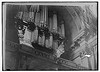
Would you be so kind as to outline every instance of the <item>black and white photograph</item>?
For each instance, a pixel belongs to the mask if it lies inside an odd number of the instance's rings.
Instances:
[[[2,2],[2,35],[3,33],[2,40],[2,44],[2,70],[5,71],[97,71],[98,69],[98,62],[99,64],[98,57],[98,2],[96,1],[82,1],[78,2],[73,1],[69,2],[68,1],[62,2],[34,2],[30,1],[24,2],[16,2],[12,1],[14,2]]]

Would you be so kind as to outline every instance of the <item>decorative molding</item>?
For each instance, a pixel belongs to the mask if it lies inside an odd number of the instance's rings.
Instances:
[[[6,47],[5,49],[11,51],[19,51],[17,50],[21,48],[21,45],[18,44],[11,41],[8,41],[7,39],[5,46],[6,44],[5,48]]]
[[[85,50],[85,49],[87,46],[87,42],[84,40],[80,45],[80,47],[73,51],[70,58],[73,60],[74,59],[79,56],[80,56],[80,53]]]
[[[97,45],[97,36],[93,36],[95,37],[87,42],[86,41],[82,43],[78,49],[74,50],[72,54],[71,55],[71,59],[75,59],[78,55],[79,56],[80,53],[82,53],[82,51],[86,49],[86,48],[88,44],[88,48],[91,52],[90,56],[91,54],[92,56],[92,50],[90,50],[94,47],[93,46]],[[83,56],[82,58],[84,58]],[[85,46],[85,47],[84,48],[84,46]]]
[[[86,43],[88,45],[89,48],[92,48],[92,46],[96,45],[97,44],[97,35],[90,39],[89,39],[89,41],[87,42],[84,40],[82,42],[80,42],[80,46],[73,50],[72,54],[71,54],[71,59],[72,59],[72,57],[73,57],[73,60],[74,58],[77,57],[77,53],[81,52],[81,50],[85,49],[86,46],[85,46]],[[74,46],[74,44],[71,47],[73,47]],[[73,57],[74,54],[74,57]],[[85,46],[85,47],[84,46]],[[83,47],[84,47],[84,48]]]
[[[72,40],[75,41],[84,35],[85,32],[84,29],[83,30],[79,32],[79,34]]]
[[[88,40],[90,41],[87,42],[89,46],[95,46],[93,45],[97,44],[97,35],[96,35],[92,38]]]
[[[80,69],[78,70],[83,69],[85,69],[83,70],[87,69],[87,68],[80,66],[79,66],[75,63],[71,61],[60,58],[57,58],[51,55],[44,52],[40,51],[28,46],[24,45],[17,44],[10,41],[7,41],[8,44],[6,45],[10,47],[9,48],[11,47],[12,49],[12,45],[14,49],[15,48],[19,49],[20,52],[34,56],[41,58],[44,58],[56,63],[60,63],[62,65],[66,67],[68,67],[72,69]],[[22,48],[17,48],[20,46]]]

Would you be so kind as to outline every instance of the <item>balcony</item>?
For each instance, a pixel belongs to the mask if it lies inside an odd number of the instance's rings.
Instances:
[[[57,58],[49,54],[42,51],[36,49],[22,44],[18,44],[10,41],[6,41],[6,47],[5,51],[8,51],[13,53],[14,55],[17,51],[18,52],[18,56],[20,57],[19,61],[18,65],[19,64],[17,67],[17,70],[33,70],[35,69],[28,69],[24,68],[24,69],[21,67],[21,59],[24,59],[22,57],[24,56],[29,57],[36,58],[34,59],[33,60],[37,59],[36,60],[38,63],[38,60],[44,61],[50,64],[53,64],[51,65],[56,67],[54,67],[55,69],[48,67],[50,69],[45,68],[47,69],[42,69],[44,70],[48,69],[47,70],[51,69],[49,70],[56,70],[57,67],[57,70],[89,70],[87,68],[80,66],[71,61],[61,58]],[[41,62],[40,62],[41,64],[43,63]]]

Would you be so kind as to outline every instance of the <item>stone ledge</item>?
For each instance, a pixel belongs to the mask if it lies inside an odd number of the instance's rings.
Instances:
[[[50,59],[52,62],[55,62],[55,63],[60,63],[60,65],[66,66],[65,67],[68,67],[72,69],[76,69],[76,70],[89,70],[87,68],[79,66],[77,64],[71,61],[62,58],[57,58],[51,55],[44,52],[35,49],[25,45],[20,45],[20,44],[17,44],[10,41],[7,41],[7,43],[9,42],[10,44],[7,44],[8,47],[10,45],[12,47],[12,43],[14,46],[13,46],[14,48],[17,48],[16,45],[19,47],[20,46],[20,48],[18,49],[19,51],[33,56],[34,55],[35,56],[36,55],[36,57],[40,57],[40,58],[42,57],[46,59]],[[10,44],[11,44],[11,45]]]

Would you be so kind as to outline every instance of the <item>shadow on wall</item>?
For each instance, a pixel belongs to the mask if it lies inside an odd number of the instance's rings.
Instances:
[[[14,16],[17,14],[18,10],[18,6],[16,5],[7,5],[6,8],[7,6],[6,11],[6,40],[9,40],[14,42],[19,43],[18,34],[16,33],[18,33],[16,28],[15,27],[15,23],[14,25],[15,21]]]
[[[6,28],[5,26],[6,30],[6,37],[5,35],[6,39],[6,40],[13,41],[11,42],[19,43],[18,34],[17,33],[17,29],[15,27],[14,21],[15,23],[14,17],[18,11],[17,7],[19,6],[11,5],[7,5],[6,8],[6,12],[4,12],[6,15]],[[11,69],[12,70],[17,69],[18,63],[19,52],[18,54],[16,51],[14,52],[9,51],[9,50],[5,50],[5,67],[3,68],[10,70]],[[6,49],[10,48],[8,47],[6,47]]]
[[[61,55],[61,57],[66,59],[71,60],[69,59],[72,52],[70,48],[70,47],[72,43],[72,35],[70,26],[67,24],[70,24],[71,20],[67,20],[69,21],[66,21],[65,28],[66,26],[65,30],[66,34],[65,37],[66,35],[65,48],[65,53]]]
[[[73,22],[73,20],[71,16],[65,7],[62,7],[58,9],[59,10],[59,15],[64,18],[63,19],[65,21],[65,26],[64,27],[65,27],[65,36],[66,36],[66,40],[65,40],[65,53],[62,54],[61,57],[69,60],[69,58],[72,52],[71,52],[70,46],[71,46],[72,43],[72,27],[71,24]],[[58,18],[59,19],[59,18]],[[59,21],[59,20],[58,21]]]

